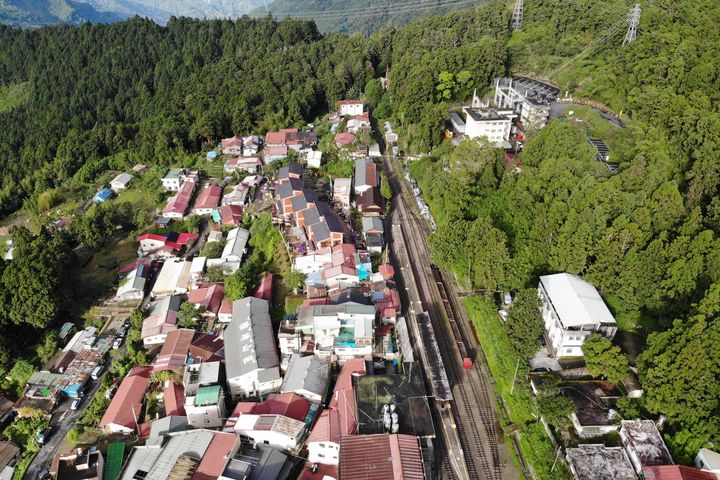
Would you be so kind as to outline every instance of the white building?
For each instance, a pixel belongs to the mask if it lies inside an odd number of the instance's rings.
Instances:
[[[226,415],[224,400],[224,395],[222,389],[219,385],[199,387],[195,395],[186,397],[185,402],[185,408],[188,424],[194,428],[215,428],[222,427],[225,421]]]
[[[136,268],[129,272],[123,280],[118,288],[115,298],[120,301],[139,300],[144,299],[147,273],[147,267],[143,264],[138,264]]]
[[[338,102],[340,107],[339,111],[340,115],[345,116],[351,116],[362,115],[364,110],[364,102],[361,100],[352,99],[354,100],[342,100]]]
[[[315,168],[320,168],[322,163],[322,152],[317,150],[307,152],[306,161],[308,167]]]
[[[320,403],[325,394],[328,385],[329,375],[329,363],[327,359],[322,359],[312,355],[303,357],[298,355],[293,355],[290,359],[287,370],[282,384],[280,388],[280,393],[295,393],[303,397],[312,402]]]
[[[617,330],[617,323],[594,286],[588,282],[577,276],[565,273],[540,276],[539,293],[542,304],[542,314],[548,345],[557,357],[583,356],[582,345],[586,338],[593,333],[597,332],[609,339],[613,338]]]
[[[351,178],[336,178],[333,183],[333,201],[340,206],[343,212],[346,216],[349,215],[351,205],[350,204],[351,200],[352,180]]]
[[[340,360],[356,357],[363,357],[372,354],[374,341],[374,327],[376,314],[375,307],[351,302],[338,305],[320,305],[298,308],[298,317],[297,330],[305,334],[312,334],[314,338],[316,355],[323,357],[334,355]]]
[[[116,192],[120,190],[126,189],[129,185],[133,178],[131,174],[125,173],[117,175],[110,183],[110,189]]]
[[[328,248],[326,253],[318,252],[312,252],[304,256],[295,257],[293,260],[293,269],[306,275],[316,272],[322,271],[325,264],[332,262],[332,255],[330,249]]]
[[[190,280],[194,286],[202,279],[206,267],[207,257],[199,256],[192,259],[190,270]]]
[[[199,388],[209,386],[217,385],[220,380],[220,370],[221,364],[218,360],[214,362],[204,362],[187,365],[184,370],[183,381],[184,392],[186,396],[194,396]]]
[[[307,444],[308,450],[308,460],[313,463],[317,463],[331,465],[339,465],[339,458],[341,433],[340,424],[340,415],[338,409],[332,409],[323,411],[312,430],[309,436]]]
[[[720,454],[706,448],[699,449],[699,451],[694,461],[695,467],[701,470],[712,472],[720,478]]]
[[[267,414],[263,415],[249,414],[244,414],[239,416],[238,420],[234,427],[234,432],[242,436],[248,437],[259,443],[263,443],[279,449],[288,450],[292,450],[297,447],[305,429],[305,423],[282,415],[277,415]]]
[[[224,333],[226,370],[229,391],[235,397],[246,397],[265,394],[276,391],[282,383],[279,370],[279,363],[269,310],[269,305],[266,300],[250,297],[233,302],[233,318]]]
[[[152,298],[156,298],[176,294],[187,294],[190,277],[191,262],[182,259],[172,258],[165,261],[152,289],[151,294]]]
[[[183,182],[182,178],[183,170],[178,168],[174,168],[169,170],[161,179],[164,191],[178,191],[180,187]]]
[[[220,259],[208,259],[207,266],[221,266],[226,273],[232,273],[239,269],[242,261],[242,258],[245,254],[250,232],[244,228],[238,227],[228,232],[226,242]]]
[[[509,142],[512,124],[512,120],[515,115],[510,111],[502,111],[486,108],[480,108],[464,107],[466,118],[464,129],[464,133],[467,138],[473,139],[485,137],[489,142],[498,147],[503,148],[510,148]]]

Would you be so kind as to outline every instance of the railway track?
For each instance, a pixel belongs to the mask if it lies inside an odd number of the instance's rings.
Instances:
[[[408,253],[417,288],[424,305],[432,320],[449,379],[453,387],[454,400],[451,405],[468,472],[470,478],[497,480],[502,479],[502,466],[499,453],[497,429],[498,425],[494,410],[494,400],[489,388],[490,379],[483,367],[475,362],[472,368],[464,369],[460,360],[461,354],[452,331],[450,319],[463,319],[457,310],[459,306],[447,294],[441,277],[436,280],[437,273],[433,271],[429,262],[430,255],[424,239],[428,233],[421,228],[422,222],[407,205],[404,189],[391,165],[387,161],[386,168],[390,180],[399,189],[396,204],[401,220],[401,227],[405,241],[409,243]],[[473,356],[478,357],[473,336],[468,336],[469,325],[462,325],[464,321],[459,321],[458,326],[465,342]]]

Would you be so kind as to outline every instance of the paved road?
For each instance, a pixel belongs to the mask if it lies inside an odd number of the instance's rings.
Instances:
[[[80,417],[102,384],[101,377],[97,380],[89,380],[93,382],[91,390],[87,392],[83,401],[78,409],[74,411],[70,410],[70,406],[73,400],[68,398],[62,403],[57,411],[53,415],[50,423],[54,430],[49,440],[38,453],[33,460],[26,473],[25,479],[32,480],[38,479],[41,472],[45,469],[49,469],[53,458],[58,451],[69,431],[74,427],[76,422]]]

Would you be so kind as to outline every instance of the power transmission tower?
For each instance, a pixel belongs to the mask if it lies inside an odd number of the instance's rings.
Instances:
[[[624,38],[623,42],[623,46],[628,44],[635,40],[637,33],[637,29],[639,22],[641,13],[641,9],[640,4],[635,4],[628,14],[627,20],[629,24],[628,29]]]
[[[513,31],[522,29],[523,23],[523,0],[516,0],[512,17],[511,22],[511,28]]]

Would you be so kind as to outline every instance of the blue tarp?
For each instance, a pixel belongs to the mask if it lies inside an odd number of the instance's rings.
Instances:
[[[108,189],[109,188],[105,188],[96,193],[97,194],[93,197],[93,201],[96,203],[101,203],[111,198],[113,194],[112,190]]]
[[[207,154],[207,158],[209,159],[213,159],[217,158],[218,154],[216,151],[209,151]]]
[[[370,275],[370,271],[365,264],[360,264],[357,270],[358,274],[358,276],[360,281],[363,281],[368,279]]]

